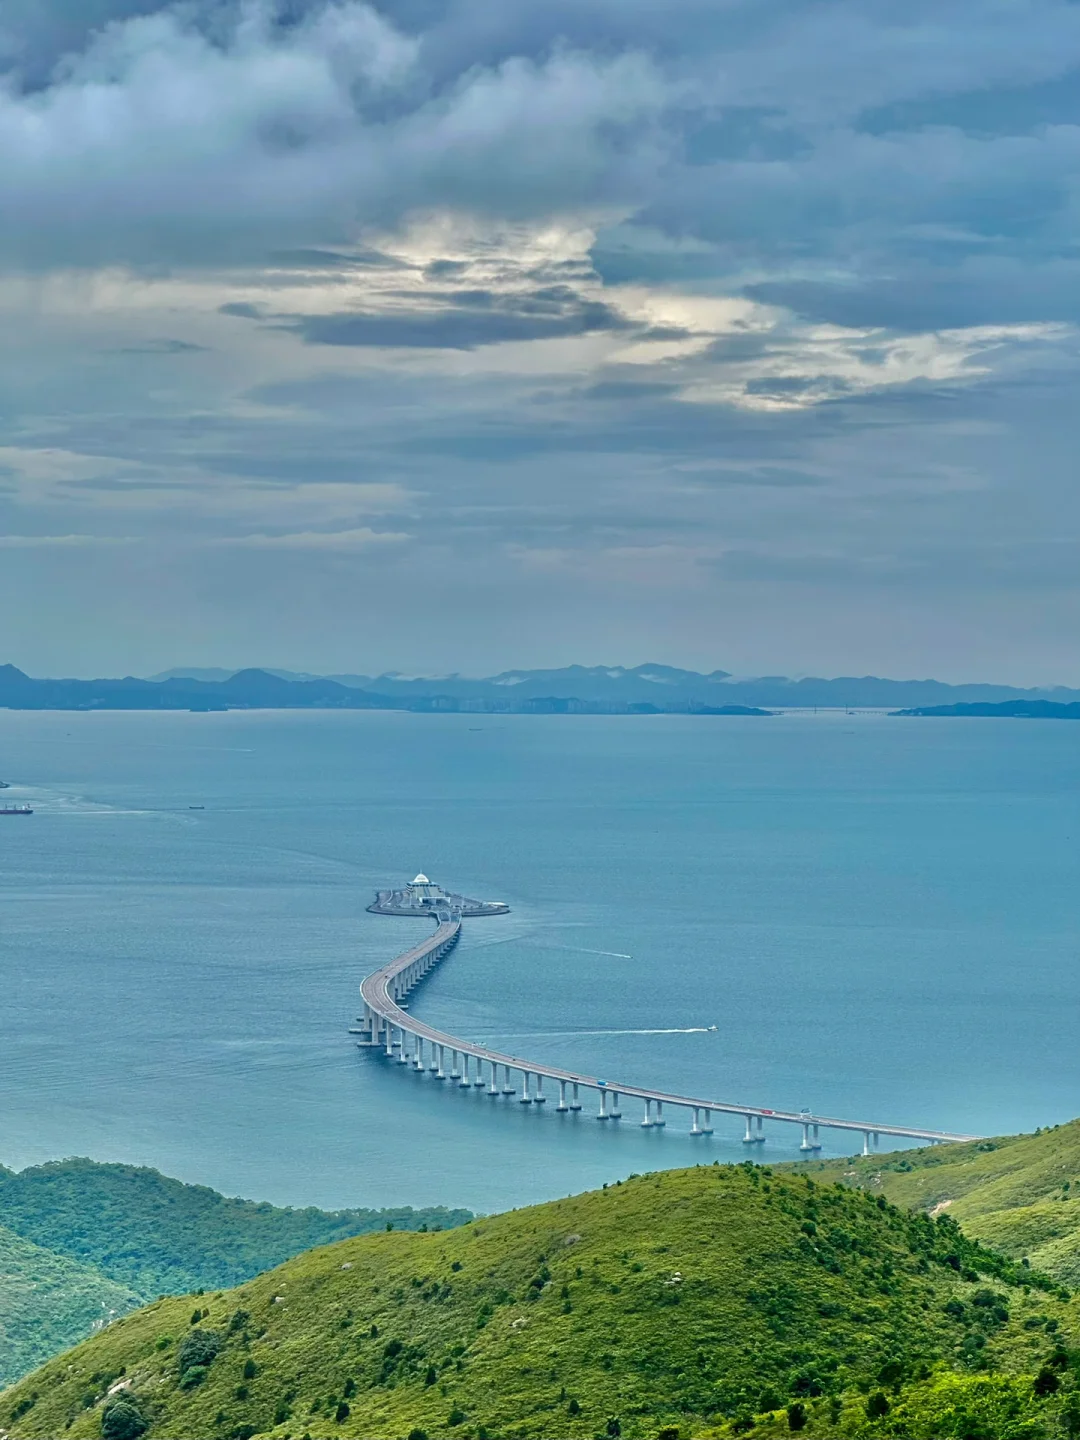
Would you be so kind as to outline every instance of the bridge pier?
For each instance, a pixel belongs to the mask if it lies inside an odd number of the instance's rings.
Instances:
[[[606,1087],[601,1087],[599,1091],[600,1099],[600,1110],[596,1117],[599,1121],[605,1121],[610,1118],[607,1107],[608,1099],[608,1092]]]
[[[508,1065],[504,1065],[504,1083],[502,1089],[503,1094],[508,1096],[515,1094],[515,1087],[511,1081],[511,1067]]]
[[[429,1067],[430,1071],[438,1076],[440,1069],[440,1063],[437,1057],[437,1053],[440,1047],[433,1040],[431,1043],[431,1059]]]
[[[483,1077],[483,1061],[482,1057],[476,1056],[476,1077],[474,1081],[474,1086],[478,1088],[483,1088],[486,1083]]]
[[[498,1067],[495,1062],[491,1062],[490,1067],[490,1086],[486,1093],[490,1096],[499,1096],[498,1075]]]
[[[611,1119],[616,1120],[621,1119],[620,1100],[620,1094],[616,1091],[611,1091],[611,1109],[609,1113]]]
[[[704,1133],[699,1123],[700,1108],[695,1106],[693,1108],[693,1120],[690,1134],[696,1136]]]
[[[651,1128],[653,1124],[652,1113],[652,1100],[647,1097],[644,1100],[645,1114],[640,1126],[643,1128]]]
[[[654,1127],[664,1127],[666,1122],[663,1116],[663,1102],[659,1100],[656,1101],[656,1115],[653,1123]]]
[[[802,1139],[799,1149],[804,1152],[813,1150],[815,1147],[811,1144],[809,1136],[810,1126],[808,1122],[802,1122]]]
[[[870,1131],[863,1132],[863,1145],[862,1154],[864,1157],[871,1155],[870,1142]]]
[[[460,1079],[460,1073],[458,1068],[459,1056],[459,1052],[455,1049],[451,1049],[451,1069],[449,1078],[453,1081]]]
[[[536,1092],[534,1096],[534,1103],[538,1104],[542,1104],[546,1103],[546,1097],[543,1091],[543,1083],[544,1077],[541,1073],[537,1073],[536,1078]]]
[[[745,1114],[745,1133],[743,1139],[743,1143],[754,1143],[756,1138],[753,1133],[752,1122],[754,1117],[750,1114]]]
[[[403,1028],[400,1032],[401,1037],[400,1042],[400,1050],[397,1058],[399,1064],[409,1064],[407,1033]]]
[[[468,1052],[463,1052],[461,1057],[462,1067],[462,1072],[459,1084],[460,1088],[471,1087],[470,1064],[470,1056]]]
[[[530,1072],[522,1070],[522,1091],[519,1103],[524,1104],[531,1104],[533,1098],[530,1092]]]
[[[436,1075],[438,1079],[446,1079],[445,1068],[445,1047],[441,1044],[438,1045],[438,1058]]]
[[[579,1101],[578,1086],[578,1082],[572,1082],[572,1100],[569,1106],[570,1111],[580,1111],[582,1107]]]
[[[423,1037],[417,1035],[415,1046],[415,1069],[419,1072],[425,1071],[424,1052],[424,1042]]]
[[[818,1150],[822,1149],[819,1138],[819,1127],[817,1123],[812,1125],[812,1145],[814,1150]]]
[[[566,1102],[566,1088],[567,1082],[564,1080],[559,1080],[559,1101],[556,1107],[557,1112],[563,1113],[567,1112],[569,1108]]]

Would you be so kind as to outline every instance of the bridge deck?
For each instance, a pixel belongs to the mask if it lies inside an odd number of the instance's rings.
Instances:
[[[430,937],[364,979],[360,992],[366,1007],[388,1025],[445,1049],[515,1070],[525,1076],[539,1076],[618,1096],[700,1111],[727,1113],[749,1118],[822,1127],[868,1135],[884,1134],[900,1138],[942,1143],[973,1141],[979,1136],[916,1127],[782,1110],[613,1082],[491,1049],[439,1030],[409,1015],[394,999],[395,986],[408,991],[454,946],[461,932],[461,920],[442,921]]]

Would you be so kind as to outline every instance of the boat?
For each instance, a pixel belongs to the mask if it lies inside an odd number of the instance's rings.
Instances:
[[[6,806],[0,807],[0,816],[5,815],[31,815],[34,813],[32,809],[29,805],[22,805]]]

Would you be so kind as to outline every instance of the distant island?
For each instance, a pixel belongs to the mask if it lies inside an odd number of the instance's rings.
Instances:
[[[828,678],[767,676],[746,679],[720,669],[706,674],[658,664],[505,671],[489,677],[336,674],[327,676],[259,668],[237,670],[175,669],[146,678],[36,679],[10,664],[0,666],[0,708],[31,710],[182,710],[208,712],[236,709],[323,708],[407,711],[417,713],[572,715],[679,715],[765,717],[780,709],[874,709],[923,714],[986,707],[1016,704],[1057,707],[1080,704],[1080,691],[1056,687],[1038,690],[986,684],[950,684],[935,680],[896,680],[874,676]]]
[[[940,706],[919,707],[893,712],[899,716],[940,717],[975,717],[1080,720],[1080,702],[1063,703],[1040,700],[1032,701],[1014,700],[998,704],[977,703]]]

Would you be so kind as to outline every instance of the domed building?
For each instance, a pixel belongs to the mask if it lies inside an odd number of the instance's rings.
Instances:
[[[447,897],[440,886],[430,881],[428,877],[422,873],[418,873],[412,882],[405,889],[405,893],[411,903],[418,906],[432,904]]]

